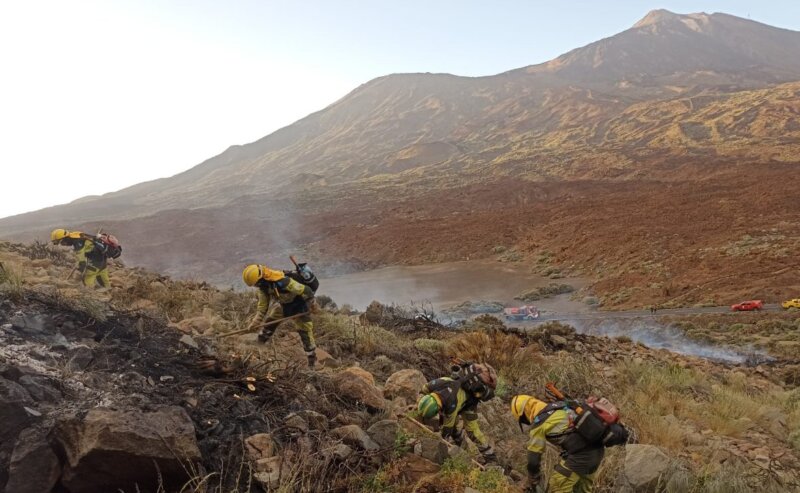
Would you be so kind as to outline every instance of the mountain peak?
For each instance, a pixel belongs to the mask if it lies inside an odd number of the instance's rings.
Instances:
[[[699,30],[699,25],[706,24],[709,20],[709,15],[705,13],[679,14],[674,13],[665,9],[657,9],[651,11],[633,26],[635,28],[640,28],[652,25],[668,23],[677,21],[681,21],[694,30]]]
[[[637,28],[673,20],[680,20],[682,16],[665,9],[656,9],[649,12],[632,27]]]

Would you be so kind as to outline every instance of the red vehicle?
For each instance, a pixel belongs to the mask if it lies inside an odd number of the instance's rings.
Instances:
[[[759,300],[748,300],[730,306],[732,311],[752,311],[761,310],[763,307],[763,301]]]
[[[508,321],[512,321],[533,320],[539,317],[539,312],[534,305],[527,305],[519,307],[505,308],[504,311],[505,319]]]

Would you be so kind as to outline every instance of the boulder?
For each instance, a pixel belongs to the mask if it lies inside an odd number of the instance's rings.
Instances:
[[[8,458],[12,452],[15,443],[20,433],[32,423],[31,416],[26,410],[26,406],[31,406],[33,402],[29,394],[22,386],[15,382],[0,377],[0,458]],[[0,462],[0,492],[7,478],[6,464]]]
[[[61,400],[62,396],[61,392],[55,388],[47,377],[40,375],[24,375],[19,380],[19,384],[24,387],[35,401],[40,402],[49,402],[53,403]]]
[[[245,449],[248,459],[255,462],[261,459],[268,458],[274,456],[274,445],[271,434],[265,433],[260,433],[251,436],[245,439]]]
[[[653,487],[659,482],[670,466],[670,458],[659,448],[653,445],[635,444],[630,444],[625,446],[625,457],[621,474],[622,486],[621,491],[632,492],[641,492],[652,491]]]
[[[290,413],[284,421],[284,425],[287,429],[291,429],[299,431],[304,433],[309,431],[309,425],[307,421],[302,417],[295,413]]]
[[[289,462],[285,460],[285,457],[277,456],[267,458],[258,460],[255,467],[256,472],[253,476],[263,487],[267,491],[272,491],[280,485],[282,478],[289,478],[291,474],[291,468]]]
[[[322,414],[312,410],[304,410],[296,413],[299,417],[305,420],[308,425],[308,429],[316,431],[325,431],[329,428],[329,424],[328,420],[326,416]]]
[[[74,347],[68,354],[69,359],[67,365],[70,370],[75,371],[82,371],[88,367],[94,359],[94,355],[92,349],[84,345]]]
[[[400,430],[400,426],[397,421],[388,419],[379,421],[368,428],[367,433],[381,448],[389,448],[394,446],[398,431]]]
[[[339,443],[323,451],[323,455],[337,461],[343,461],[350,457],[354,452],[352,448],[347,445],[343,443]]]
[[[404,369],[394,373],[388,378],[384,387],[384,396],[388,399],[393,399],[397,397],[403,397],[410,401],[414,401],[419,393],[420,389],[428,382],[420,370],[412,369]]]
[[[772,407],[768,407],[763,412],[761,418],[762,425],[773,435],[779,437],[784,437],[787,432],[787,418],[785,413],[780,409]]]
[[[350,446],[369,451],[380,450],[380,445],[373,441],[370,437],[363,429],[356,425],[347,425],[331,430],[332,435],[340,439],[346,444]]]
[[[180,320],[176,325],[177,329],[187,334],[194,332],[202,334],[212,326],[212,321],[203,316]]]
[[[61,473],[61,465],[58,458],[47,441],[44,432],[29,428],[20,433],[13,451],[9,465],[8,480],[6,484],[6,491],[18,493],[37,493],[50,492],[55,485]]]
[[[439,473],[440,466],[418,455],[411,454],[402,458],[397,469],[400,471],[401,478],[408,484],[418,484],[423,477]]]
[[[450,446],[438,439],[430,437],[422,437],[414,447],[414,453],[436,464],[441,464],[449,458],[457,454],[460,449],[455,446]]]
[[[329,368],[337,368],[341,366],[341,362],[326,351],[318,347],[316,350],[317,363],[320,367]]]
[[[354,401],[374,410],[384,410],[386,406],[386,402],[383,397],[382,392],[374,385],[374,378],[370,372],[358,367],[350,367],[336,374],[333,378],[333,382],[341,396]]]
[[[87,493],[101,491],[128,491],[155,492],[161,482],[166,490],[180,489],[189,478],[186,470],[193,470],[192,463],[201,460],[201,455],[196,441],[194,425],[183,408],[172,405],[148,413],[136,409],[116,410],[105,408],[92,408],[84,417],[72,416],[57,422],[52,438],[61,448],[65,463],[61,483],[71,493]]]
[[[32,314],[18,314],[12,317],[10,321],[14,329],[27,334],[37,334],[54,331],[55,327],[51,317],[43,314],[34,313]]]

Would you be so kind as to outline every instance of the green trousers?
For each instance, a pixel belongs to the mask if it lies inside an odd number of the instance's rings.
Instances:
[[[570,470],[565,467],[562,460],[555,468],[550,477],[548,484],[548,493],[592,493],[595,474],[581,475]]]
[[[294,324],[301,338],[306,353],[313,353],[316,348],[312,320],[310,316],[308,315],[289,321]],[[264,321],[267,322],[307,311],[304,302],[302,307],[284,306],[275,307]],[[277,329],[278,325],[274,324],[263,329],[261,337],[265,340],[271,338]]]
[[[84,273],[83,282],[85,286],[92,288],[97,284],[101,287],[110,287],[110,281],[108,272],[108,268],[97,269],[91,266],[87,266]]]

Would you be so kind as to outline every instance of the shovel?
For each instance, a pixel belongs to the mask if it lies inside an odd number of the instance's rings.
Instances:
[[[251,332],[273,325],[281,323],[285,321],[305,316],[310,314],[308,312],[304,312],[298,314],[267,322],[251,328],[250,327],[222,334],[217,337],[220,338],[224,338],[232,336]]]

